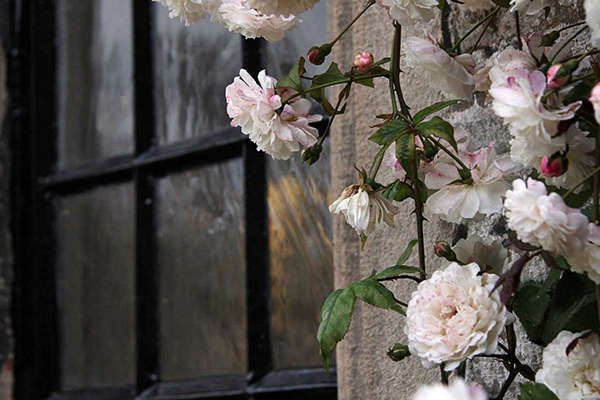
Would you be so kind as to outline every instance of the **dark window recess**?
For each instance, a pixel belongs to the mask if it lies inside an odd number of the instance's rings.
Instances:
[[[8,123],[13,159],[11,198],[15,262],[13,314],[15,334],[15,395],[17,400],[68,399],[336,399],[335,367],[329,377],[320,366],[314,337],[322,301],[332,288],[331,220],[328,211],[328,148],[319,166],[309,169],[298,160],[274,162],[228,124],[223,91],[242,66],[255,76],[268,63],[271,75],[281,76],[311,43],[324,41],[324,0],[319,11],[306,16],[306,24],[279,44],[243,39],[205,21],[187,29],[167,17],[168,10],[148,0],[11,0],[12,32],[8,50],[11,111]]]

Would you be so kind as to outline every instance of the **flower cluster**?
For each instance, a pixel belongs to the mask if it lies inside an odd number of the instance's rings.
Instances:
[[[358,15],[330,42],[313,45],[286,76],[275,79],[262,70],[256,79],[243,69],[225,91],[231,125],[240,129],[258,148],[278,160],[287,160],[299,152],[307,167],[317,164],[336,120],[343,115],[356,84],[389,92],[389,109],[372,117],[378,119],[368,137],[373,148],[370,168],[360,164],[365,160],[347,160],[359,173],[358,183],[346,187],[328,209],[333,214],[340,215],[359,236],[362,245],[396,226],[394,219],[415,217],[415,237],[396,259],[391,248],[381,248],[378,256],[364,261],[394,258],[397,264],[380,272],[375,264],[369,276],[333,292],[324,303],[317,338],[325,368],[337,344],[348,331],[357,299],[404,317],[405,343],[395,343],[387,353],[397,363],[412,355],[426,367],[440,366],[443,384],[418,389],[413,400],[486,400],[489,396],[478,386],[468,386],[460,377],[447,384],[450,371],[461,370],[476,356],[500,360],[510,373],[495,399],[503,399],[517,375],[534,382],[522,386],[522,398],[541,400],[556,395],[559,400],[600,399],[600,328],[595,312],[600,303],[600,233],[600,0],[584,0],[586,20],[516,38],[520,47],[504,46],[493,53],[480,47],[481,39],[499,29],[487,29],[512,12],[518,33],[523,18],[537,18],[559,4],[554,0],[465,0],[448,3],[438,0],[368,0]],[[187,26],[205,17],[247,37],[278,41],[301,22],[296,16],[313,8],[319,0],[155,0],[168,7],[172,18],[180,18]],[[380,59],[362,48],[348,65],[331,62],[325,72],[310,76],[304,64],[325,64],[337,43],[371,7],[379,10],[377,19],[394,31],[392,52]],[[447,7],[469,9],[468,16],[484,16],[453,43],[430,36],[402,37],[402,26],[432,21]],[[446,114],[476,104],[496,114],[499,128],[493,137],[499,142],[456,127]],[[424,77],[435,90],[447,97],[418,110],[403,91],[404,76]],[[542,369],[536,372],[520,360],[514,325],[518,318],[530,342],[544,346]],[[427,222],[439,219],[456,226],[454,238],[435,238],[434,253],[439,259],[435,266],[425,250]],[[549,268],[545,282],[522,281],[523,273],[533,259]],[[410,298],[400,299],[384,283],[404,279],[414,285]],[[472,233],[489,230],[490,224],[473,224],[486,219],[494,223],[493,239]],[[464,41],[478,31],[477,40]],[[320,104],[323,113],[310,111]],[[327,117],[318,130],[314,124]],[[375,85],[374,80],[385,80],[385,85]],[[573,12],[583,3],[574,2]],[[419,253],[411,262],[413,249]],[[570,45],[578,37],[578,46]]]
[[[222,25],[231,31],[238,33],[248,38],[264,38],[269,41],[278,41],[285,37],[287,32],[297,27],[300,21],[292,10],[296,10],[298,13],[304,11],[318,1],[305,0],[301,1],[292,0],[288,1],[281,0],[277,1],[227,0],[152,0],[160,3],[170,9],[170,18],[180,18],[187,27],[211,14],[211,21]]]

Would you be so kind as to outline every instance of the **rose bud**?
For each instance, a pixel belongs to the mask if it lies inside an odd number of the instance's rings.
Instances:
[[[322,145],[321,145],[317,143],[311,147],[305,149],[302,153],[302,158],[303,162],[309,165],[309,166],[312,165],[318,161],[320,157],[322,150]]]
[[[557,64],[550,67],[547,74],[547,82],[549,87],[554,89],[558,89],[562,87],[567,84],[570,78],[570,75],[567,71],[566,74],[564,68],[561,72],[562,64]]]
[[[327,56],[331,53],[332,49],[332,45],[327,43],[321,46],[313,46],[309,51],[307,55],[309,62],[315,65],[319,65],[323,64]]]
[[[456,262],[457,260],[455,252],[451,248],[450,244],[444,241],[438,241],[434,246],[434,251],[437,256],[445,259],[452,262]]]
[[[411,354],[408,348],[408,346],[398,343],[390,347],[390,348],[387,352],[388,357],[389,357],[394,361],[398,362],[410,356]]]
[[[372,54],[368,52],[359,53],[355,56],[353,64],[359,74],[366,74],[372,70],[374,62],[374,58]]]
[[[562,175],[567,172],[569,166],[569,162],[567,158],[559,152],[558,152],[551,156],[544,156],[541,161],[541,171],[544,176],[548,178],[558,177]]]

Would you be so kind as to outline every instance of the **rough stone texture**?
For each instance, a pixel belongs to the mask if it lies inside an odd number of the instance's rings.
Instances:
[[[416,388],[426,382],[440,379],[438,370],[424,370],[416,358],[395,364],[384,355],[388,347],[396,341],[405,342],[402,317],[394,313],[377,310],[359,303],[356,308],[350,331],[337,350],[339,396],[341,400],[357,399],[398,400],[411,398]],[[356,173],[350,165],[369,167],[377,148],[365,139],[374,131],[369,127],[376,123],[375,114],[391,112],[386,82],[379,82],[376,91],[363,87],[355,88],[346,115],[338,119],[332,135],[332,166],[333,194],[339,194],[343,188],[357,181]],[[369,274],[374,269],[380,270],[393,264],[408,242],[417,236],[412,204],[404,202],[396,219],[397,228],[369,238],[366,248],[361,252],[359,238],[340,216],[334,219],[334,251],[336,287],[343,287]],[[347,69],[351,64],[353,56],[357,51],[370,51],[379,59],[389,55],[391,43],[391,30],[385,13],[377,7],[367,14],[336,47],[331,57]],[[508,152],[508,131],[480,95],[474,105],[458,106],[442,115],[454,123],[457,128],[469,131],[478,145],[496,140],[501,152]],[[453,4],[443,33],[438,22],[404,29],[403,36],[423,36],[423,28],[440,40],[458,37],[487,13],[464,11]],[[516,42],[515,14],[503,13],[494,22],[475,55],[480,58]],[[418,71],[411,71],[402,77],[406,100],[415,111],[443,98]],[[541,17],[521,17],[524,35],[534,30],[563,25],[578,20],[582,15],[573,5],[573,1],[561,0],[545,22]],[[470,364],[468,378],[484,384],[491,395],[496,395],[506,375],[502,365],[478,361]],[[336,35],[365,4],[362,0],[329,0],[330,36]],[[437,239],[451,240],[456,226],[431,217],[425,228],[428,267],[431,272],[440,265],[432,253],[432,245]],[[502,219],[498,216],[468,226],[469,233],[490,236],[502,234],[505,229]],[[519,354],[535,368],[539,368],[540,350],[534,345],[525,345],[522,329],[517,328],[520,337]],[[389,286],[400,299],[407,300],[415,287],[415,283],[396,283]],[[544,274],[544,268],[540,265],[529,269],[527,279],[540,279]],[[470,49],[474,42],[471,38],[464,43],[463,48]],[[514,391],[506,398],[515,398]],[[383,177],[388,172],[382,167]],[[413,254],[412,263],[417,263]]]

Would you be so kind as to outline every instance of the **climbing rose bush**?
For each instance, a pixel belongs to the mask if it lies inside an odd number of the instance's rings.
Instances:
[[[362,261],[373,272],[332,292],[324,301],[317,337],[318,349],[326,370],[336,347],[350,327],[357,301],[390,312],[389,317],[400,328],[385,344],[390,363],[416,356],[426,368],[439,367],[441,384],[422,387],[414,394],[414,400],[502,400],[518,382],[519,400],[600,400],[600,47],[600,0],[573,2],[550,0],[365,0],[364,7],[327,43],[313,43],[286,74],[274,78],[263,71],[254,76],[243,69],[224,92],[230,122],[263,152],[277,161],[298,157],[310,168],[319,168],[326,143],[353,96],[366,94],[369,89],[390,97],[387,105],[380,101],[368,132],[356,132],[356,137],[368,137],[373,159],[348,159],[333,168],[353,168],[357,175],[329,206],[330,213],[341,216],[358,235],[357,250],[373,246]],[[311,12],[318,0],[155,0],[167,8],[170,16],[189,26],[205,18],[249,39],[282,40],[301,24],[302,13]],[[368,12],[372,22],[390,29],[390,53],[375,55],[367,48],[353,55],[343,54],[343,64],[331,59],[340,42]],[[486,357],[507,370],[496,377],[502,384],[468,384],[462,379],[474,359]],[[457,11],[475,21],[472,26],[457,26],[449,37],[437,37],[425,31],[440,32],[441,14],[454,16]],[[459,129],[451,122],[460,120],[458,113],[471,112],[481,118],[497,118],[495,132],[477,132],[478,122]],[[419,109],[404,88],[417,80],[427,80],[433,100]],[[527,342],[543,347],[541,367],[536,370],[519,358]],[[396,246],[376,247],[382,234],[397,238],[394,229],[413,234],[414,239]],[[445,232],[454,232],[451,237],[429,237],[426,224],[442,220]],[[403,281],[412,293],[409,298],[398,298],[392,281]],[[549,14],[560,21],[544,30],[535,30]],[[307,64],[324,65],[318,74],[310,74]],[[562,21],[563,16],[586,15],[579,21]],[[407,37],[402,27],[411,25],[413,36]],[[537,274],[528,273],[531,263],[537,264]],[[504,28],[515,29],[512,41]],[[359,129],[351,120],[345,129]],[[406,341],[394,343],[403,331]],[[436,243],[428,253],[426,243]]]

